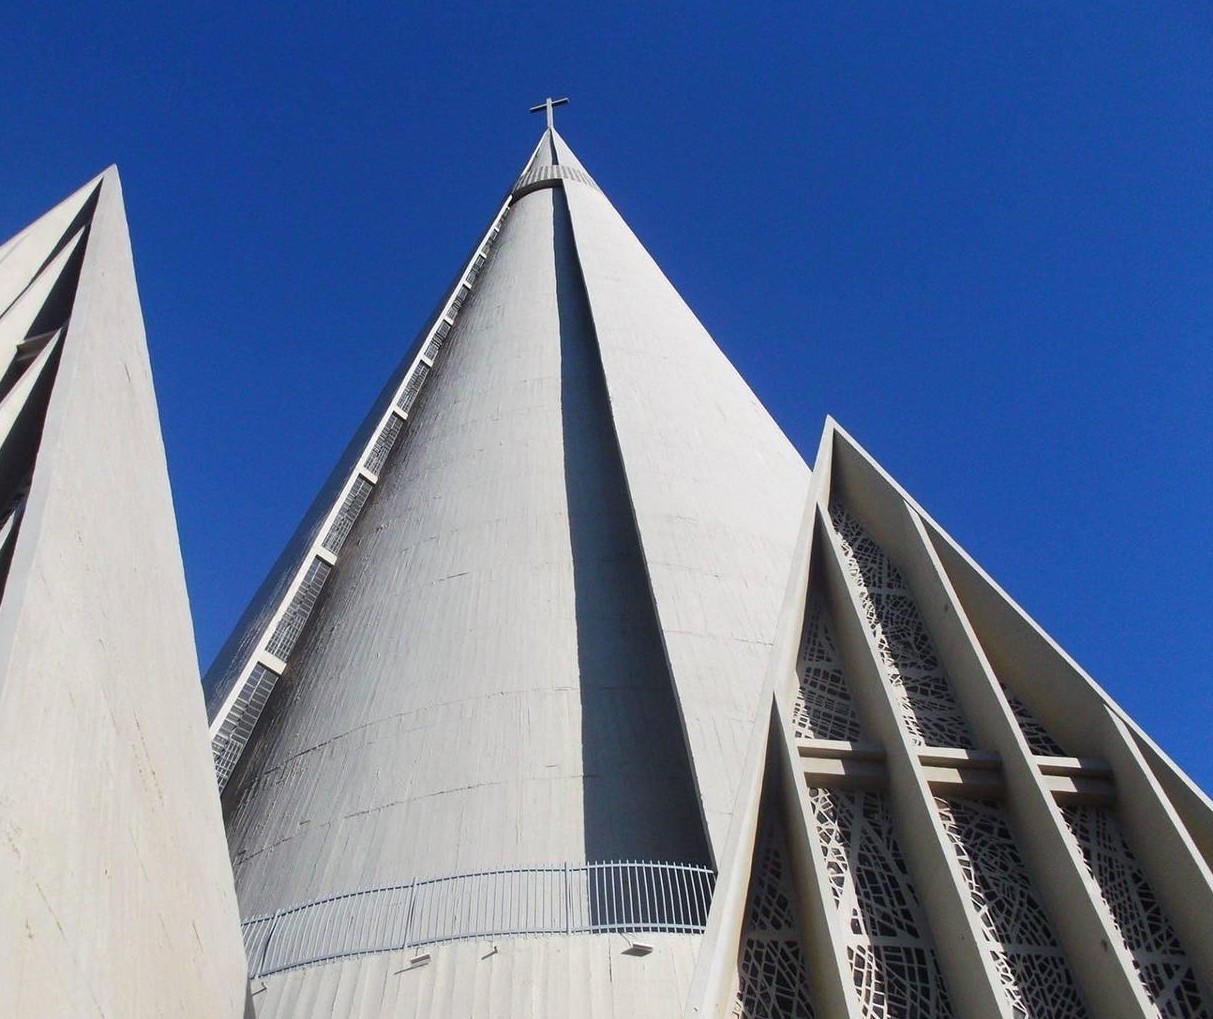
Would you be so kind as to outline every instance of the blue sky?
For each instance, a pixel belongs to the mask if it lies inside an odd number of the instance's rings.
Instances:
[[[8,13],[0,72],[5,145],[0,167],[0,234],[7,236],[112,161],[121,167],[203,666],[207,665],[381,385],[533,145],[541,124],[525,110],[549,93],[573,97],[558,119],[566,138],[793,440],[811,458],[825,412],[833,413],[1207,789],[1213,788],[1211,460],[1213,359],[1213,9],[1204,5],[1043,3],[680,5],[378,5],[82,5],[47,3]]]

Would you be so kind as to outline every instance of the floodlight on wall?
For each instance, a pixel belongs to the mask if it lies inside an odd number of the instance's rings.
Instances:
[[[623,954],[638,956],[644,956],[654,952],[654,947],[652,944],[640,941],[636,941],[629,938],[626,934],[621,931],[620,934],[628,945],[628,947]]]

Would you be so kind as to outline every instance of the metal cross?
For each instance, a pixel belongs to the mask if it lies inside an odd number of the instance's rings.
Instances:
[[[530,108],[530,112],[535,112],[546,111],[547,128],[551,131],[554,127],[553,107],[566,104],[570,101],[567,96],[555,99],[551,97],[546,98],[544,102]]]

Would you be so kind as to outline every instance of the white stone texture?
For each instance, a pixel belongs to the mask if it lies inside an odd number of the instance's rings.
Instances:
[[[0,1007],[5,1015],[38,1017],[241,1016],[245,1001],[244,961],[210,755],[181,560],[118,176],[112,168],[0,251],[0,294],[21,289],[15,278],[40,266],[78,211],[99,191],[37,456],[37,466],[0,606],[0,887]]]
[[[457,1016],[461,1019],[570,1019],[574,1017],[618,1016],[633,1019],[666,1019],[681,1014],[701,935],[647,934],[635,936],[654,949],[646,955],[630,954],[628,942],[618,934],[464,941],[425,948],[431,959],[424,965],[410,966],[415,950],[368,955],[280,973],[253,984],[256,1019],[322,1019],[363,1016],[379,1019],[428,1019],[435,1016]]]

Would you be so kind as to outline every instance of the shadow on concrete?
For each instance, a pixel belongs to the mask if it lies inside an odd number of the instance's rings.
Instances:
[[[585,844],[588,861],[649,860],[711,865],[710,853],[640,544],[613,422],[593,323],[577,257],[564,191],[554,188],[555,262],[561,342],[561,380],[564,463],[574,575],[576,621],[582,709]]]

